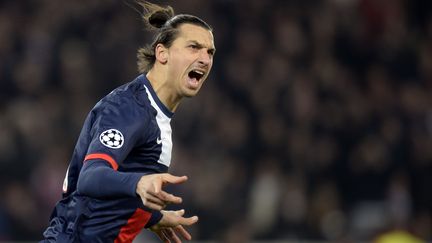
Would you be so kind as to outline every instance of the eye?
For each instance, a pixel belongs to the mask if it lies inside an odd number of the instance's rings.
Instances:
[[[200,48],[199,46],[195,44],[191,44],[190,46],[189,44],[189,47],[196,50]]]

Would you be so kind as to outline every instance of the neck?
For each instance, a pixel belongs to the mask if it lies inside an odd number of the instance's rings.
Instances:
[[[165,72],[157,71],[154,66],[147,74],[146,77],[150,82],[155,92],[160,100],[170,111],[175,112],[180,102],[181,98],[177,93],[170,82]]]

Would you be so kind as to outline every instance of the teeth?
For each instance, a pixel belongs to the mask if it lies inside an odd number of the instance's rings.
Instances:
[[[190,71],[188,75],[190,79],[191,78],[196,78],[194,79],[199,80],[204,77],[205,73],[205,71],[194,69]]]

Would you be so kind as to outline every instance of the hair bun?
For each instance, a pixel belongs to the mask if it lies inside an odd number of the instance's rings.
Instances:
[[[171,17],[170,14],[165,11],[158,11],[153,13],[149,16],[148,21],[150,25],[157,28],[161,28]]]
[[[175,16],[174,9],[170,6],[163,7],[156,4],[151,3],[144,0],[136,0],[139,5],[141,5],[146,13],[143,16],[143,18],[148,27],[152,28],[156,28],[158,29],[164,26],[166,22],[170,19]]]

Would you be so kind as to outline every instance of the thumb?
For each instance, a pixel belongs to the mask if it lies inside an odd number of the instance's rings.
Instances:
[[[175,214],[179,216],[183,216],[185,212],[185,211],[186,210],[183,209],[175,211]]]
[[[196,223],[198,220],[198,216],[194,216],[186,218],[183,217],[179,219],[179,223],[180,225],[189,226]]]

